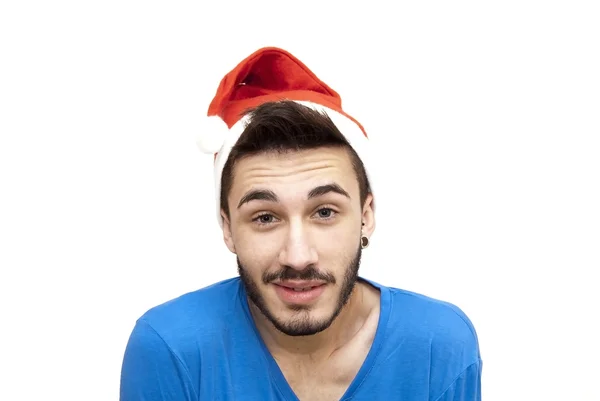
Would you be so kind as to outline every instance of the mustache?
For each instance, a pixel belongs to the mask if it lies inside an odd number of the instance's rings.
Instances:
[[[334,276],[331,273],[321,272],[313,266],[311,266],[299,271],[290,267],[286,267],[276,272],[265,272],[262,277],[263,283],[268,284],[274,281],[295,280],[319,280],[328,283],[335,284],[336,280]]]

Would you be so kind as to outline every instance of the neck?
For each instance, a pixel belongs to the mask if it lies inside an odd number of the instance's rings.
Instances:
[[[268,349],[274,356],[281,355],[293,355],[297,357],[305,356],[312,360],[326,358],[349,342],[361,329],[374,308],[373,301],[366,284],[358,281],[348,301],[332,324],[326,329],[316,334],[308,336],[289,336],[276,329],[264,316],[253,303],[249,302],[251,313],[258,329]]]

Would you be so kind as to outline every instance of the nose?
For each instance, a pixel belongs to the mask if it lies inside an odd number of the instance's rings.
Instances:
[[[313,245],[307,229],[302,222],[290,222],[288,227],[287,236],[279,255],[279,263],[283,266],[287,266],[299,271],[303,270],[312,265],[316,264],[318,260],[317,252]]]

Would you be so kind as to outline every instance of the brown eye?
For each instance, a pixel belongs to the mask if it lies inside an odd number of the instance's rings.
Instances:
[[[263,214],[253,219],[253,221],[259,224],[271,224],[273,223],[275,219],[273,215],[269,214]]]

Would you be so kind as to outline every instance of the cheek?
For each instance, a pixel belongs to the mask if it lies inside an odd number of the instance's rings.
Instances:
[[[334,249],[337,248],[341,248],[351,246],[358,241],[360,232],[356,230],[356,226],[355,226],[349,222],[344,221],[343,224],[333,226],[322,229],[317,228],[313,234],[320,238],[320,242]]]
[[[277,261],[278,252],[280,248],[278,243],[280,240],[277,236],[261,235],[256,235],[256,233],[248,233],[241,230],[235,234],[234,239],[237,255],[245,267],[253,272],[267,270],[271,265]]]
[[[320,261],[325,262],[332,266],[338,266],[346,263],[353,258],[359,247],[359,234],[350,229],[342,229],[338,230],[333,230],[329,232],[325,231],[317,235],[319,238],[316,244]]]

